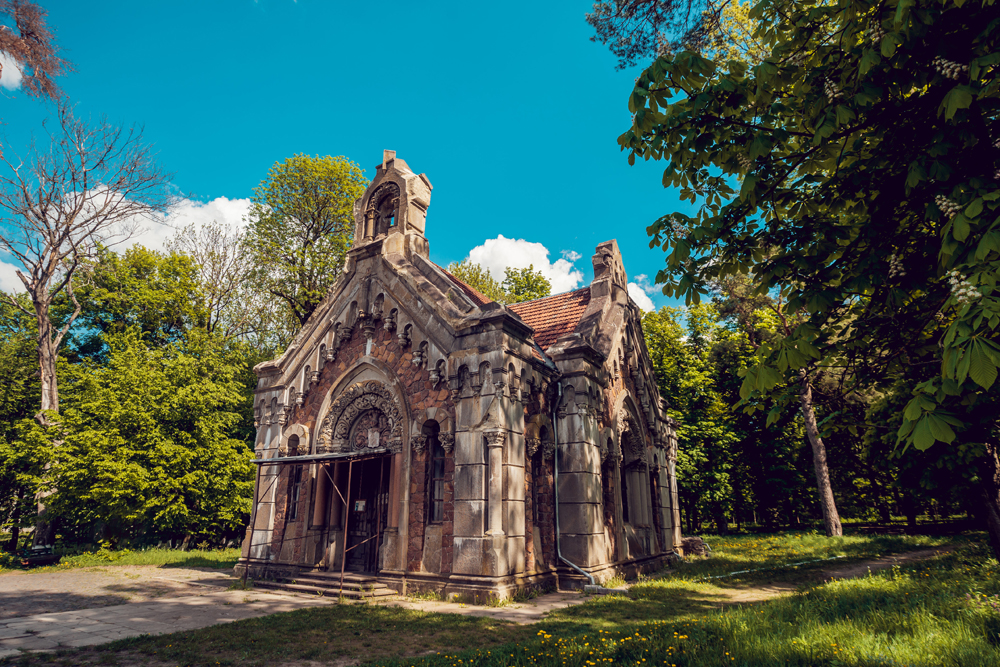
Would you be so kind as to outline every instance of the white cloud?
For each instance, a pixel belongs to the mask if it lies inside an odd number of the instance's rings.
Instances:
[[[510,239],[498,234],[496,239],[488,239],[481,245],[477,246],[471,250],[468,257],[471,261],[484,267],[498,280],[503,280],[505,268],[522,269],[532,266],[546,277],[552,284],[552,293],[556,294],[572,290],[578,287],[583,279],[583,273],[572,264],[581,256],[573,251],[563,251],[563,258],[550,263],[548,256],[550,252],[543,244],[519,239]]]
[[[25,291],[23,284],[17,276],[15,272],[17,267],[14,265],[0,260],[0,289],[8,293],[16,293]]]
[[[0,65],[2,65],[2,74],[0,74],[0,86],[9,90],[14,90],[20,87],[22,80],[22,74],[18,64],[13,58],[4,53],[0,52]]]
[[[166,241],[174,236],[178,230],[191,224],[198,226],[214,221],[229,227],[244,227],[243,216],[249,211],[250,199],[229,199],[223,196],[207,202],[201,202],[188,199],[183,199],[176,203],[167,214],[154,221],[143,220],[139,222],[140,230],[129,239],[123,246],[141,245],[149,249],[163,251]]]
[[[561,253],[562,257],[571,263],[574,263],[578,260],[582,258],[581,254],[572,250],[562,250]]]
[[[179,229],[191,224],[201,226],[214,221],[232,227],[244,227],[243,217],[249,209],[250,199],[230,199],[222,197],[207,202],[200,202],[188,199],[179,200],[169,212],[151,221],[147,219],[127,221],[120,226],[124,229],[137,225],[138,229],[125,242],[117,244],[112,242],[111,249],[120,253],[129,246],[140,245],[152,250],[165,251],[165,242],[174,236]],[[9,263],[0,259],[0,289],[10,292],[23,292],[23,285],[14,272],[19,265]]]
[[[633,277],[633,282],[646,293],[651,295],[659,292],[660,291],[650,280],[646,274],[639,274]]]
[[[655,310],[654,304],[643,287],[635,282],[628,282],[627,289],[629,295],[636,304],[641,310],[646,312]]]

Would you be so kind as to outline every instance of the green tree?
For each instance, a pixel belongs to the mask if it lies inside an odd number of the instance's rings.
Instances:
[[[493,278],[489,270],[467,258],[460,262],[448,264],[447,270],[453,275],[478,291],[488,298],[499,303],[506,303],[507,295],[501,284]]]
[[[506,294],[506,303],[515,303],[532,300],[551,295],[551,282],[539,271],[533,270],[533,264],[526,268],[520,269],[505,268],[505,276],[501,286]]]
[[[105,335],[109,351],[106,364],[83,363],[66,369],[64,409],[46,429],[29,421],[21,422],[20,447],[26,451],[50,451],[53,495],[48,498],[51,512],[59,518],[62,535],[86,540],[96,533],[111,541],[157,536],[205,535],[213,538],[239,530],[249,509],[252,480],[251,448],[232,436],[238,425],[242,385],[237,380],[238,367],[232,363],[218,339],[196,330],[184,340],[156,346],[148,346],[137,326],[121,332]],[[55,439],[62,442],[57,448],[50,446]]]
[[[249,256],[256,269],[256,280],[259,288],[280,299],[300,326],[304,324],[340,274],[353,238],[353,208],[355,201],[363,195],[368,182],[358,166],[343,156],[325,157],[298,154],[272,166],[263,182],[254,190],[248,215],[249,227],[246,240]]]
[[[21,528],[34,523],[35,497],[39,487],[44,460],[15,446],[18,436],[16,425],[19,421],[29,419],[36,413],[41,390],[38,374],[36,347],[37,328],[34,319],[0,298],[0,487],[5,491],[0,494],[0,530],[9,531],[11,536],[6,548],[13,550],[17,547]],[[24,295],[5,295],[10,299],[26,302]]]
[[[198,281],[198,268],[189,256],[176,253],[161,253],[135,245],[121,254],[103,248],[98,250],[96,259],[85,264],[76,276],[77,284],[75,289],[81,308],[74,332],[77,340],[77,351],[87,357],[105,353],[104,335],[112,333],[120,333],[131,327],[137,327],[151,346],[158,346],[182,339],[193,327],[206,327],[209,313]]]
[[[638,78],[629,102],[634,125],[618,139],[630,159],[666,159],[663,183],[700,205],[694,216],[675,212],[654,223],[648,231],[667,253],[667,267],[656,276],[668,293],[695,301],[722,277],[752,273],[761,290],[782,289],[790,311],[804,313],[804,322],[758,348],[757,361],[744,375],[743,398],[791,387],[801,372],[834,367],[855,387],[887,386],[916,374],[915,361],[941,370],[914,385],[896,438],[923,451],[939,441],[974,448],[994,552],[1000,554],[1000,444],[996,434],[999,301],[994,292],[1000,261],[1000,189],[994,175],[1000,166],[1000,152],[995,147],[1000,99],[998,33],[994,1],[936,3],[839,1],[826,4],[763,0],[749,14],[759,24],[754,36],[770,54],[755,68],[734,60],[719,64],[690,51],[658,59]],[[787,390],[780,398],[789,404],[796,398]]]
[[[492,300],[502,304],[518,303],[549,296],[551,292],[551,282],[539,271],[534,270],[533,265],[522,269],[505,268],[505,276],[502,282],[498,282],[487,269],[467,258],[461,262],[450,264],[447,269],[450,273]]]

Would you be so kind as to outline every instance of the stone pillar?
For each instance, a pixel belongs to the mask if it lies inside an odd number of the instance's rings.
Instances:
[[[488,460],[489,478],[487,482],[487,535],[503,535],[503,447],[506,437],[506,431],[499,430],[484,432],[488,450]]]
[[[310,523],[315,526],[324,526],[326,523],[326,510],[330,492],[331,492],[330,483],[323,463],[315,465],[315,492],[312,516]]]
[[[673,514],[673,520],[672,524],[673,532],[673,545],[678,548],[682,542],[681,521],[679,505],[679,498],[676,475],[676,461],[672,460],[669,463],[669,475],[670,481],[671,503]]]

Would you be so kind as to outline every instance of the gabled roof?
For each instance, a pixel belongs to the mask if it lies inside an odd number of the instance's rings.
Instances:
[[[533,339],[542,350],[546,350],[561,337],[574,332],[590,301],[590,286],[574,291],[525,302],[512,304],[506,307],[515,313],[534,330]]]
[[[487,297],[473,287],[467,284],[442,267],[439,266],[442,272],[464,292],[476,305],[480,307],[494,301]]]

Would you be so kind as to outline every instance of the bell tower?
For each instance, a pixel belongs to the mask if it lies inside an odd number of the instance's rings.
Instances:
[[[363,196],[354,203],[355,233],[351,254],[375,254],[420,254],[427,258],[428,244],[425,235],[426,215],[430,202],[432,186],[425,174],[415,174],[402,159],[397,158],[394,150],[384,150],[382,163],[378,165],[376,175]]]

